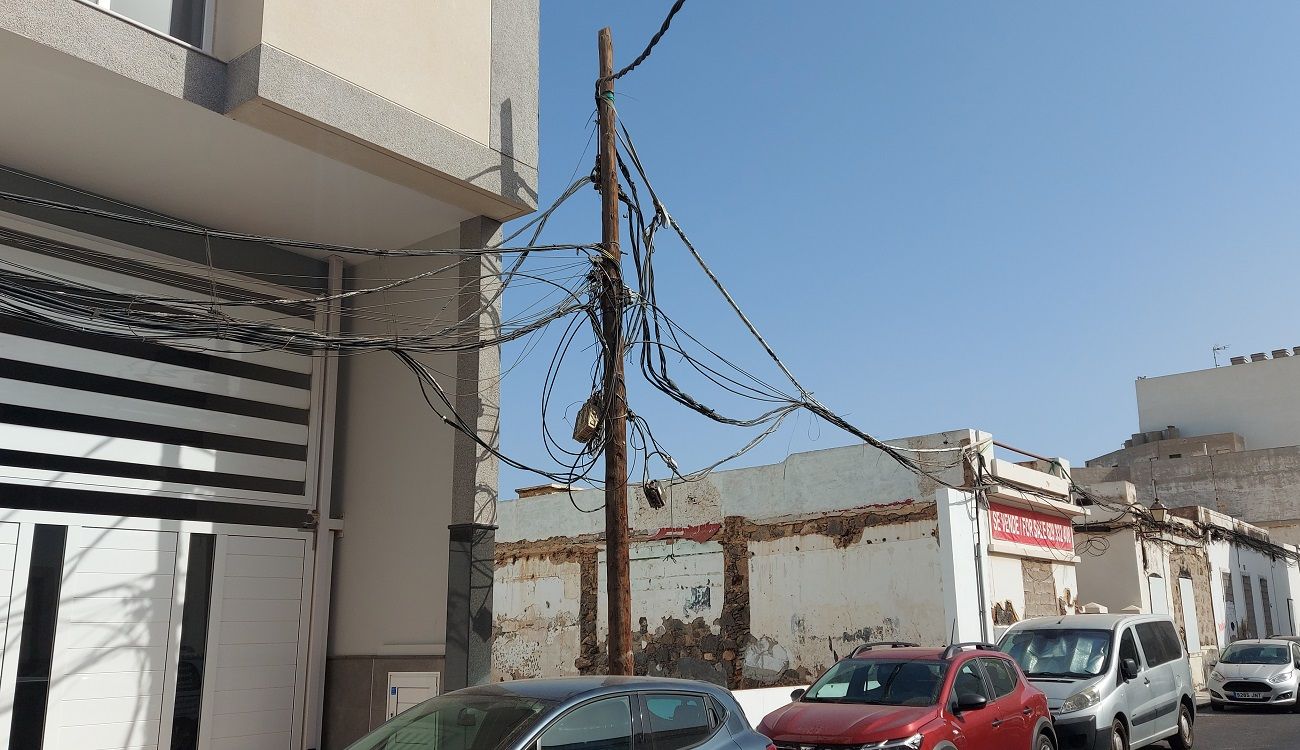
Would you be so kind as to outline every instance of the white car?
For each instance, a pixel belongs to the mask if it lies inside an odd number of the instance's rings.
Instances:
[[[1231,644],[1221,653],[1219,661],[1210,675],[1211,709],[1220,710],[1229,705],[1283,706],[1300,711],[1300,702],[1296,699],[1300,691],[1300,643],[1280,638],[1239,640]]]

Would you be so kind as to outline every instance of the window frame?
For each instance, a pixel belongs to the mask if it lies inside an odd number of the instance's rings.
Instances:
[[[981,679],[985,690],[985,696],[989,704],[998,699],[992,697],[993,693],[991,682],[982,665],[977,657],[969,657],[950,668],[949,671],[952,675],[947,704],[950,710],[955,712],[959,697],[956,692],[956,686],[961,670],[969,664],[973,667]]]
[[[1174,662],[1183,656],[1183,652],[1180,640],[1177,636],[1176,630],[1170,633],[1171,623],[1161,620],[1154,620],[1135,623],[1132,627],[1148,668],[1153,668]],[[1143,635],[1144,630],[1149,630],[1152,635],[1151,648],[1148,648],[1147,638]],[[1170,642],[1171,634],[1175,639]]]
[[[726,708],[718,701],[706,693],[677,689],[639,690],[634,694],[637,707],[634,716],[633,750],[655,750],[647,698],[651,696],[670,696],[677,695],[700,699],[705,707],[710,724],[710,733],[698,742],[675,750],[691,750],[712,741],[726,723],[728,716]]]
[[[981,669],[985,674],[990,691],[995,694],[990,702],[1002,699],[1015,693],[1021,685],[1018,668],[1014,666],[1014,662],[1008,658],[1006,659],[990,656],[979,657]],[[998,694],[995,682],[992,677],[992,670],[986,665],[990,662],[1000,663],[1010,676],[1012,681],[1010,688],[1007,692]]]
[[[637,742],[642,729],[638,707],[639,703],[636,692],[620,692],[616,693],[597,695],[572,706],[535,729],[533,735],[529,740],[527,746],[532,750],[544,750],[541,741],[544,735],[551,729],[577,711],[600,701],[623,698],[627,699],[629,704],[629,716],[631,731],[629,747],[633,750],[637,750]]]
[[[1136,660],[1139,673],[1147,669],[1146,656],[1142,648],[1139,638],[1133,625],[1129,624],[1124,626],[1118,634],[1116,648],[1116,661],[1118,682],[1122,683],[1126,680],[1123,673],[1124,647],[1123,643],[1125,635],[1131,637],[1134,649],[1138,656]]]
[[[169,31],[155,28],[111,8],[113,0],[77,0],[83,4],[94,8],[99,11],[180,45],[209,56],[213,55],[214,41],[215,9],[218,0],[191,0],[202,3],[202,34],[198,44],[193,43],[172,35]]]

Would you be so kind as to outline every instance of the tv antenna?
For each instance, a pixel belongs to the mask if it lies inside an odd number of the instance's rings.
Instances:
[[[1231,345],[1217,345],[1212,347],[1212,353],[1214,360],[1214,365],[1217,369],[1220,365],[1217,357],[1219,352],[1227,350]]]

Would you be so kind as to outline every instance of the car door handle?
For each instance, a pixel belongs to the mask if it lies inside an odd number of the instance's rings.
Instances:
[[[1025,707],[1027,708],[1022,709],[1022,715],[1029,716],[1033,714],[1033,709],[1029,707]]]
[[[996,719],[991,722],[991,728],[998,728],[1005,721],[1001,719]]]

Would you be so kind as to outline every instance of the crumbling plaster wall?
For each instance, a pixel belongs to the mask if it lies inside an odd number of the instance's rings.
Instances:
[[[636,669],[640,673],[698,678],[734,687],[799,684],[810,679],[857,643],[874,638],[943,642],[947,637],[940,567],[934,480],[919,478],[868,447],[855,446],[795,455],[781,464],[715,473],[703,480],[665,487],[666,507],[651,509],[638,487],[630,493],[631,567]],[[495,678],[601,672],[605,661],[605,591],[601,513],[577,513],[574,508],[597,509],[604,499],[595,491],[574,491],[500,503],[497,560]],[[537,621],[547,608],[525,607],[523,596],[561,591],[560,584],[531,582],[552,577],[579,587],[576,597],[568,585],[563,607],[549,616],[555,627]],[[909,447],[956,447],[977,437],[972,430],[908,439]],[[961,467],[940,471],[944,481],[963,482]],[[536,636],[548,638],[530,651],[521,640]],[[577,602],[576,625],[561,625]]]
[[[842,547],[833,536],[803,534],[750,543],[751,634],[755,640],[745,649],[742,670],[742,684],[807,683],[862,642],[888,640],[939,643],[947,638],[942,598],[934,587],[939,578],[939,552],[935,539],[936,522],[924,520],[866,528],[859,542]]]
[[[494,679],[515,679],[538,676],[576,673],[573,665],[580,648],[579,620],[582,595],[582,566],[579,561],[538,555],[498,564],[494,584],[493,612],[507,612],[509,616],[496,615],[493,649]]]

